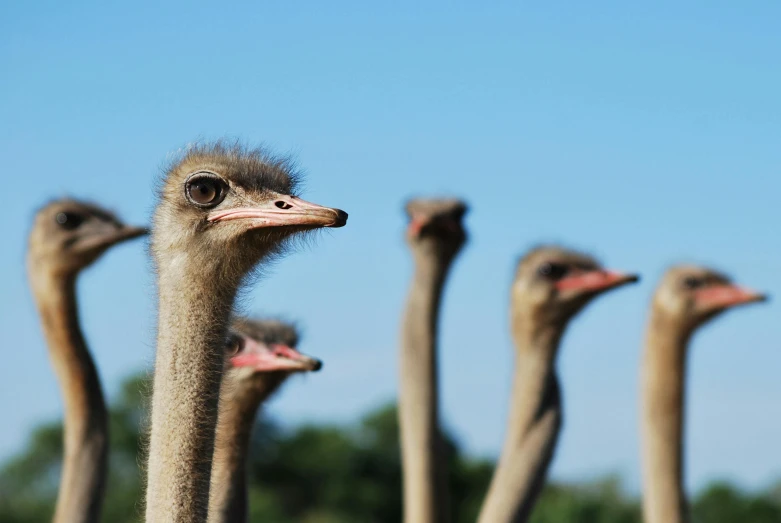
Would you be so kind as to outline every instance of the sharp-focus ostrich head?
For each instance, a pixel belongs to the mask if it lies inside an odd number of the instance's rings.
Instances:
[[[93,263],[98,257],[110,247],[120,242],[147,234],[147,228],[126,226],[112,213],[96,205],[70,199],[64,199],[49,203],[37,212],[29,238],[28,264],[32,268],[42,268],[55,274],[74,274]]]
[[[290,238],[299,233],[325,227],[340,227],[346,224],[347,213],[338,209],[325,207],[302,200],[297,195],[298,176],[289,160],[273,156],[260,149],[248,149],[238,145],[219,143],[190,147],[168,170],[163,180],[152,235],[152,252],[160,269],[186,263],[203,273],[239,280],[264,257],[279,252]]]

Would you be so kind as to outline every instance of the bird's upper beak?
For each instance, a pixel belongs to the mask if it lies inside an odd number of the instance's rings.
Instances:
[[[695,292],[695,299],[698,305],[711,309],[722,309],[752,303],[765,301],[768,299],[768,295],[731,284],[720,284],[703,287]]]
[[[345,225],[348,217],[347,213],[339,209],[331,208],[312,203],[293,196],[283,195],[277,195],[271,200],[249,207],[241,207],[223,210],[215,211],[208,215],[208,220],[214,222],[232,220],[247,220],[252,228],[289,226],[328,227],[341,227]]]
[[[231,358],[231,364],[235,367],[250,367],[254,370],[263,372],[276,371],[286,371],[290,372],[301,371],[318,371],[322,366],[322,362],[315,358],[305,355],[290,347],[282,344],[268,345],[246,337],[243,348],[239,354]]]
[[[615,288],[630,283],[639,282],[639,275],[599,269],[575,273],[559,280],[556,284],[557,290],[570,290],[594,292],[599,292]]]

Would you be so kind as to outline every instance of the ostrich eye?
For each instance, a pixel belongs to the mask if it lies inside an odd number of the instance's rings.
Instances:
[[[73,230],[77,228],[84,222],[84,218],[82,215],[75,213],[66,211],[57,213],[55,219],[58,225],[62,228],[68,230]]]
[[[231,357],[237,355],[244,347],[244,340],[241,336],[235,335],[230,335],[227,341],[226,345],[226,349],[227,355]]]
[[[545,278],[552,281],[556,281],[561,279],[566,276],[570,269],[567,265],[558,263],[546,262],[541,265],[538,269],[538,273]]]
[[[212,207],[218,205],[224,198],[226,191],[225,183],[215,175],[204,173],[196,173],[189,178],[186,184],[186,193],[189,200],[198,207]]]
[[[694,277],[686,277],[683,281],[683,285],[686,289],[693,290],[699,288],[705,283]]]

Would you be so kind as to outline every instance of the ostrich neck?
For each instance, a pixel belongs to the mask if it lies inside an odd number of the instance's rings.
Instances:
[[[55,523],[97,522],[100,517],[107,467],[108,433],[107,413],[98,375],[80,329],[76,300],[75,275],[38,274],[33,277],[33,289],[52,363],[60,385],[64,402],[64,459],[54,518]]]
[[[533,321],[526,321],[514,315],[513,335],[516,346],[516,357],[508,423],[504,446],[478,520],[481,523],[515,523],[527,521],[543,485],[549,465],[552,459],[561,425],[561,396],[554,365],[562,330],[555,327],[535,328]]]
[[[687,521],[687,506],[683,488],[682,446],[684,409],[686,349],[690,335],[675,325],[659,311],[653,311],[646,342],[642,373],[642,418],[644,495],[643,500],[644,522],[649,523],[682,523]]]
[[[442,292],[449,265],[434,257],[416,256],[415,272],[407,303],[402,330],[402,342],[400,356],[401,386],[399,404],[399,416],[403,471],[404,523],[440,523],[448,521],[446,481],[446,470],[443,445],[439,428],[437,359],[437,326]]]
[[[254,376],[250,379],[263,379],[262,387],[255,386],[244,383],[223,383],[223,389],[220,395],[218,420],[212,468],[208,523],[244,523],[248,520],[247,464],[250,441],[255,418],[260,405],[274,392],[284,379],[283,373],[276,373],[280,376]]]
[[[196,523],[206,521],[220,384],[224,365],[224,346],[229,317],[238,286],[218,277],[220,271],[206,267],[189,267],[186,262],[159,267],[159,319],[152,408],[152,424],[148,470],[146,521],[157,523]],[[201,282],[214,282],[210,287]]]

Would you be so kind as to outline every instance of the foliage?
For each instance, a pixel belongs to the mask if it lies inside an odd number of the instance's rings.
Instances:
[[[254,432],[249,467],[251,520],[278,523],[396,523],[401,520],[401,471],[395,406],[390,405],[371,413],[353,427],[308,425],[288,431],[261,417]],[[61,425],[54,422],[38,428],[31,436],[26,450],[6,463],[0,474],[0,523],[27,523],[49,521],[55,504],[61,457]],[[148,387],[142,377],[127,380],[110,413],[111,440],[110,474],[104,513],[104,521],[128,523],[142,520],[142,474],[141,469],[145,415],[143,398]],[[589,523],[640,523],[639,501],[623,493],[617,478],[608,478],[601,481],[581,485],[549,484],[545,489],[532,517],[532,523],[576,522]],[[744,493],[725,483],[715,483],[696,496],[692,507],[693,523],[781,523],[781,484],[765,494]],[[452,513],[457,523],[474,522],[492,474],[493,463],[464,456],[455,440],[446,434],[449,464]]]

